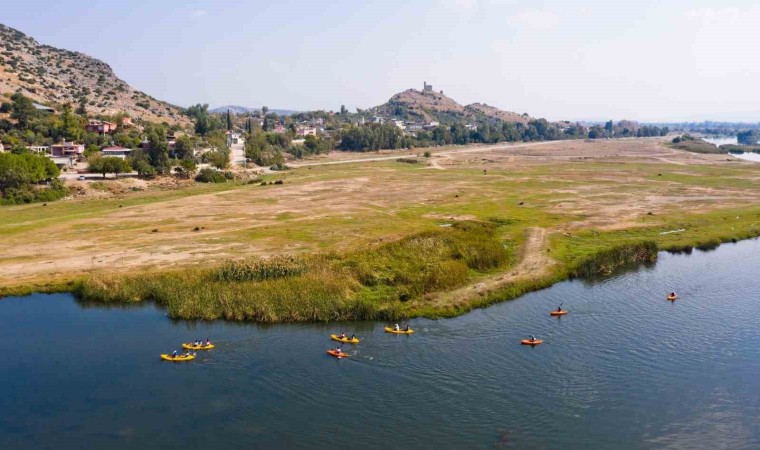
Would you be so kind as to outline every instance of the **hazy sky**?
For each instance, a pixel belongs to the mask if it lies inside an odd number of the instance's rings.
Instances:
[[[3,2],[0,22],[25,32],[43,43],[86,53],[108,62],[121,78],[153,96],[184,106],[200,102],[217,106],[226,104],[303,110],[312,109],[366,108],[385,102],[392,94],[408,88],[420,89],[424,80],[462,104],[480,101],[505,109],[551,119],[728,120],[760,121],[760,60],[757,50],[760,40],[760,3],[747,0],[589,1],[494,0],[270,1],[129,0],[113,1],[10,0]]]

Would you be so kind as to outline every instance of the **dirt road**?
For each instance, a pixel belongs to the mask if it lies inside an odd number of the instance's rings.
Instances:
[[[507,271],[496,274],[450,292],[439,293],[432,298],[419,301],[427,305],[433,305],[437,307],[442,307],[466,303],[476,295],[482,296],[501,287],[520,280],[533,278],[537,279],[547,274],[556,262],[548,257],[548,232],[542,228],[534,227],[526,230],[527,235],[519,262]]]

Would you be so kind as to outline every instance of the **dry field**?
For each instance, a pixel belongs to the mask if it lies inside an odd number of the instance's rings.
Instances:
[[[523,254],[530,264],[519,266],[530,272],[552,263],[550,258],[530,259],[529,253],[548,251],[552,237],[569,235],[590,229],[601,233],[635,229],[681,229],[680,223],[713,211],[745,211],[757,215],[760,202],[760,165],[721,155],[694,154],[665,148],[657,138],[585,142],[575,141],[433,149],[433,156],[416,164],[396,162],[398,155],[421,154],[424,150],[399,153],[337,153],[302,163],[289,172],[266,175],[268,180],[284,179],[284,185],[244,185],[190,186],[169,190],[117,193],[106,198],[84,198],[50,204],[0,208],[0,288],[65,279],[94,270],[125,271],[140,268],[214,264],[227,259],[255,255],[339,250],[377,244],[458,220],[484,219],[502,222],[504,237],[524,245]],[[736,228],[756,226],[757,220],[735,224]],[[688,240],[689,229],[674,236]],[[542,239],[536,243],[532,230],[538,230]]]

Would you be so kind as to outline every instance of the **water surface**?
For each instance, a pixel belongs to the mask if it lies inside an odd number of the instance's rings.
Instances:
[[[754,240],[691,255],[662,254],[657,266],[592,284],[572,281],[450,320],[413,320],[417,333],[409,337],[384,334],[382,323],[316,324],[264,326],[217,323],[173,322],[153,306],[120,309],[84,308],[68,295],[38,295],[0,300],[0,449],[302,448],[591,449],[760,449],[760,241]],[[218,346],[190,363],[160,362],[158,355],[178,347],[180,342],[210,336]],[[363,343],[350,347],[352,358],[338,361],[323,353],[331,344],[326,335],[340,329],[359,335]],[[520,346],[518,341],[531,333],[547,341],[536,348]],[[561,302],[572,312],[558,320],[547,313]],[[672,304],[663,298],[671,288],[682,297]]]

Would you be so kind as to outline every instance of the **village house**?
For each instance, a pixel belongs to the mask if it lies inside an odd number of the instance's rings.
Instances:
[[[296,134],[299,136],[316,136],[317,134],[317,128],[308,126],[299,126],[296,130]]]
[[[46,154],[50,152],[50,147],[48,146],[29,146],[28,148],[33,152]]]
[[[240,134],[236,132],[230,131],[229,130],[225,132],[226,136],[226,145],[227,147],[231,147],[233,145],[241,144],[243,140]]]
[[[405,125],[403,120],[394,120],[393,122],[395,126],[402,130],[404,130],[406,129],[406,125]]]
[[[58,168],[63,170],[75,167],[77,161],[77,157],[73,156],[56,156],[48,155],[48,158],[53,161],[53,162]]]
[[[51,107],[47,106],[37,103],[33,103],[33,107],[38,111],[40,111],[50,113],[55,113],[55,109]]]
[[[287,132],[287,128],[283,125],[280,124],[276,125],[273,131],[275,133],[282,134]]]
[[[125,116],[123,117],[122,117],[120,122],[122,127],[127,128],[133,127],[134,125],[130,117]]]
[[[105,148],[100,151],[104,157],[116,157],[122,159],[126,159],[130,154],[132,150],[131,149],[119,146],[110,146]]]
[[[65,141],[59,144],[55,144],[50,147],[50,152],[53,157],[62,157],[64,156],[78,158],[84,153],[85,147],[83,144],[77,144],[73,142],[65,142]]]
[[[116,129],[116,124],[110,122],[97,120],[90,120],[86,127],[87,132],[92,132],[100,134],[105,134],[114,132]]]

